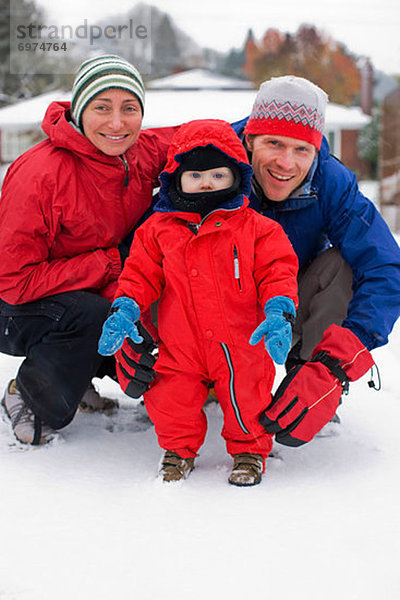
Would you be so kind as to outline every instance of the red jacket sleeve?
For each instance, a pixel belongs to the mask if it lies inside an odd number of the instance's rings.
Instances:
[[[298,260],[297,257],[288,238],[279,224],[264,216],[262,221],[260,221],[260,230],[256,241],[255,250],[255,265],[254,276],[257,286],[261,306],[264,307],[266,302],[271,298],[275,296],[285,296],[291,298],[294,302],[297,309],[298,304],[297,287]]]
[[[163,270],[163,255],[157,243],[156,236],[152,236],[153,224],[158,215],[152,215],[146,222],[137,229],[131,247],[129,256],[126,261],[122,272],[118,280],[118,285],[116,297],[127,296],[134,299],[138,304],[142,313],[150,307],[152,303],[159,299],[163,290],[165,283],[165,278]]]
[[[60,228],[61,215],[52,208],[55,187],[49,178],[40,177],[40,173],[31,174],[26,167],[17,161],[10,168],[3,185],[0,206],[0,251],[1,255],[0,268],[0,297],[5,301],[12,304],[20,304],[58,293],[81,289],[91,289],[100,290],[117,278],[122,269],[117,248],[99,249],[74,256],[51,260],[50,256],[52,245]]]

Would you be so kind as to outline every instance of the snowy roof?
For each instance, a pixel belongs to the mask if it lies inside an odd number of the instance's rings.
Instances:
[[[162,90],[158,91],[149,89],[146,94],[144,122],[144,127],[157,127],[186,122],[192,119],[201,118],[219,118],[232,122],[240,119],[249,114],[255,98],[255,90],[185,90]],[[0,109],[0,130],[20,130],[33,129],[40,126],[46,110],[52,100],[69,100],[72,94],[59,90],[34,97]],[[341,129],[360,129],[369,122],[370,118],[357,107],[350,108],[334,104],[328,104],[326,120],[326,130]]]
[[[371,121],[371,117],[363,112],[360,107],[347,107],[332,103],[328,103],[326,117],[326,126],[332,129],[360,129],[366,125]]]
[[[40,125],[43,119],[46,110],[49,104],[54,100],[66,101],[70,99],[72,93],[59,90],[54,91],[39,95],[29,99],[18,101],[17,103],[4,107],[0,109],[0,129],[5,130],[25,130],[28,128],[34,128]]]
[[[221,75],[205,69],[192,69],[183,72],[157,79],[147,82],[147,88],[160,90],[164,89],[185,90],[206,90],[227,89],[231,90],[238,89],[254,89],[252,83],[248,81]]]
[[[144,127],[157,127],[186,122],[193,119],[210,118],[222,119],[232,122],[245,117],[249,112],[253,103],[255,95],[254,90],[233,90],[228,92],[220,90],[156,91],[149,91],[146,95],[146,100],[144,120]]]

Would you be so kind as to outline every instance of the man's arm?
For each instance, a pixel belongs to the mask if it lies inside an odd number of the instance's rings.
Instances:
[[[387,225],[371,201],[366,198],[359,190],[355,175],[331,156],[326,166],[321,187],[321,201],[325,210],[329,238],[335,247],[339,248],[343,257],[352,268],[354,280],[353,295],[343,326],[351,330],[369,350],[387,343],[389,334],[400,314],[400,250]]]

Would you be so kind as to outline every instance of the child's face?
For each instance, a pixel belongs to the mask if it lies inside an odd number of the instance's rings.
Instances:
[[[227,167],[217,167],[219,168],[210,169],[203,171],[184,171],[181,176],[181,188],[184,193],[196,193],[221,190],[230,188],[235,180],[232,171]]]

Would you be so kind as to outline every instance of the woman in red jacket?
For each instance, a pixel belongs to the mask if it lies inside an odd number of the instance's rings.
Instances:
[[[207,396],[209,385],[213,385],[224,414],[223,436],[229,453],[235,458],[229,482],[235,485],[253,485],[260,482],[265,460],[271,450],[272,438],[259,423],[258,418],[270,400],[274,369],[270,355],[279,365],[283,363],[290,348],[291,326],[297,301],[297,258],[280,225],[250,209],[246,196],[250,191],[251,168],[242,144],[228,123],[216,120],[199,120],[182,126],[171,143],[166,169],[161,175],[160,201],[155,205],[155,213],[136,231],[129,256],[118,282],[117,296],[99,344],[100,353],[110,356],[120,348],[126,335],[140,343],[134,324],[148,307],[158,299],[159,355],[155,368],[157,374],[154,384],[145,395],[145,405],[154,424],[160,445],[166,452],[162,467],[163,481],[173,481],[187,477],[206,434],[206,419],[202,408]],[[268,354],[262,345],[256,345],[264,336]]]
[[[49,106],[43,122],[43,128],[48,138],[25,153],[10,166],[3,185],[0,207],[0,352],[25,357],[15,379],[8,387],[2,400],[16,436],[23,443],[42,444],[50,440],[54,429],[62,428],[71,421],[81,400],[101,405],[101,400],[90,386],[92,377],[112,372],[113,361],[104,361],[97,353],[97,341],[115,291],[123,260],[127,253],[123,241],[151,205],[153,187],[158,186],[157,178],[164,165],[169,144],[174,128],[141,131],[144,103],[144,86],[140,75],[132,65],[118,56],[106,55],[85,61],[78,70],[74,85],[71,103],[55,102]]]

